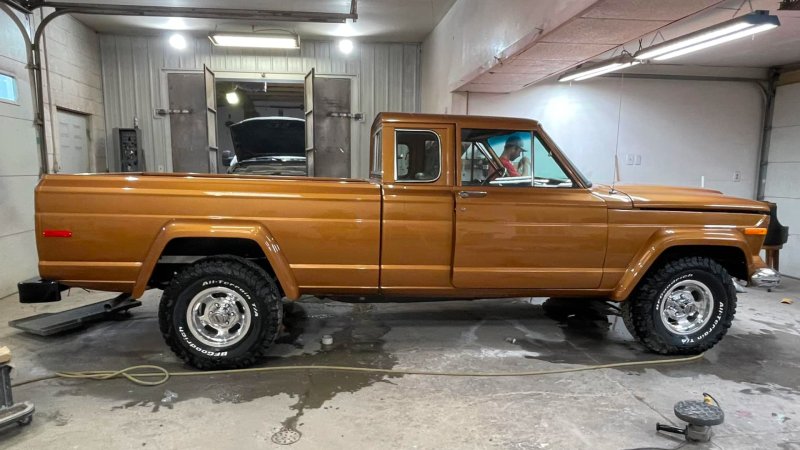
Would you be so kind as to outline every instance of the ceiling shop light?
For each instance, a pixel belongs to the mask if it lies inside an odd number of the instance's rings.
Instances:
[[[186,40],[183,35],[177,33],[173,33],[169,38],[169,43],[174,49],[182,50],[186,48],[187,44]]]
[[[670,59],[737,39],[746,37],[778,27],[780,23],[777,16],[771,15],[766,11],[760,10],[749,14],[662,43],[638,51],[634,56],[638,60],[647,60],[652,59],[658,61]]]
[[[239,103],[240,99],[236,90],[233,90],[233,91],[226,93],[225,98],[229,105],[236,105]]]
[[[620,56],[597,64],[593,64],[585,67],[581,67],[574,71],[563,75],[557,80],[560,82],[577,81],[581,81],[611,72],[627,68],[641,63],[642,62],[634,59],[628,53]]]
[[[354,49],[354,44],[352,40],[348,39],[343,39],[339,41],[338,46],[339,51],[343,53],[344,54],[351,54]]]
[[[297,35],[267,34],[256,34],[258,33],[246,34],[214,33],[208,36],[212,43],[217,46],[236,47],[262,48],[285,49],[299,49],[299,39]]]

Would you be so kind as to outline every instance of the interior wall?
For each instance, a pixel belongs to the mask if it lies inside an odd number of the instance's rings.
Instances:
[[[797,174],[800,173],[800,82],[778,86],[776,98],[768,158],[765,192],[765,200],[778,203],[778,216],[781,223],[789,227],[790,237],[780,254],[780,271],[784,274],[795,277],[800,277],[800,179]]]
[[[494,63],[493,58],[501,52],[536,36],[541,32],[551,31],[580,12],[597,2],[597,0],[573,0],[568,2],[555,0],[503,0],[501,8],[495,1],[477,0],[457,0],[422,44],[422,73],[421,78],[422,112],[433,113],[461,113],[457,98],[455,103],[451,93],[454,84],[484,67],[489,67]]]
[[[117,35],[100,35],[102,59],[107,134],[110,143],[112,127],[131,127],[136,117],[142,130],[145,158],[148,163],[147,171],[170,171],[168,118],[154,116],[154,109],[167,107],[163,74],[164,69],[198,70],[207,65],[214,71],[289,74],[304,75],[314,67],[317,74],[353,76],[360,103],[352,111],[365,113],[365,121],[357,123],[357,136],[353,136],[352,160],[352,177],[366,177],[369,163],[369,131],[375,115],[382,111],[417,112],[420,108],[419,83],[420,60],[418,43],[360,43],[350,56],[339,53],[332,41],[303,41],[299,50],[283,51],[214,47],[205,36],[187,39],[189,44],[185,50],[176,50],[169,46],[165,36],[151,37],[137,37]]]
[[[720,190],[729,195],[754,198],[763,101],[760,89],[753,83],[727,82],[626,79],[608,77],[573,84],[553,83],[534,86],[512,94],[470,94],[467,105],[470,114],[524,117],[539,120],[546,131],[589,179],[599,183],[611,183],[614,178],[614,154],[618,151],[621,182],[700,187],[702,177],[706,187]],[[627,165],[630,158],[639,165]],[[735,181],[735,172],[739,172],[739,181]]]
[[[15,77],[19,100],[15,103],[0,102],[0,134],[3,140],[0,150],[0,232],[0,254],[4,260],[0,267],[0,299],[17,291],[15,283],[37,275],[37,258],[35,250],[34,217],[34,188],[38,180],[39,170],[39,154],[33,118],[34,114],[29,71],[26,67],[26,50],[22,34],[6,13],[0,10],[0,72]],[[17,16],[26,24],[24,16]]]
[[[102,172],[107,170],[106,155],[106,141],[99,39],[97,33],[69,15],[65,15],[56,18],[48,24],[44,34],[43,45],[43,81],[45,112],[45,129],[50,172],[59,172],[59,134],[57,114],[58,109],[64,109],[84,115],[88,118],[89,168],[91,172]],[[34,16],[36,22],[42,17],[38,11]],[[48,8],[45,11],[45,16],[52,10]]]

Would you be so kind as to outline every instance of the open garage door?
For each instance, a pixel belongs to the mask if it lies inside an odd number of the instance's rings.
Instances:
[[[309,176],[320,177],[349,178],[351,174],[351,119],[355,117],[351,112],[351,79],[345,78],[318,76],[313,69],[306,75],[305,84],[304,106],[306,122],[306,152]]]
[[[169,108],[166,112],[170,117],[170,132],[173,168],[174,172],[217,173],[217,151],[218,147],[215,78],[213,72],[206,66],[202,72],[176,72],[167,74]]]

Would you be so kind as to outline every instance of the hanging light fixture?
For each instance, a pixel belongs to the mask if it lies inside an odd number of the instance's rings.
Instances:
[[[742,38],[773,29],[781,25],[777,16],[770,15],[768,11],[759,10],[746,15],[661,43],[657,45],[639,50],[633,57],[637,60],[654,60],[659,61],[669,59]]]
[[[627,53],[603,62],[580,67],[572,72],[563,75],[557,80],[560,82],[577,81],[581,81],[611,72],[627,68],[641,63],[641,61],[635,60],[629,53]]]

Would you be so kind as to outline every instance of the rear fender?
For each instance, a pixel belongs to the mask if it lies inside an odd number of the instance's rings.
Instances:
[[[212,221],[174,220],[165,225],[154,240],[143,263],[132,294],[134,298],[138,298],[144,293],[153,271],[164,249],[171,240],[178,238],[233,238],[246,239],[256,242],[261,248],[273,270],[286,296],[293,300],[299,298],[299,290],[297,283],[288,263],[277,242],[268,230],[262,224],[244,221]]]
[[[662,229],[655,233],[647,243],[632,259],[620,281],[611,296],[611,300],[622,301],[628,298],[638,284],[660,256],[669,248],[684,246],[721,246],[734,247],[741,250],[748,268],[748,273],[752,273],[754,263],[753,258],[749,257],[751,253],[744,235],[741,231],[736,229],[693,228],[691,229]]]

